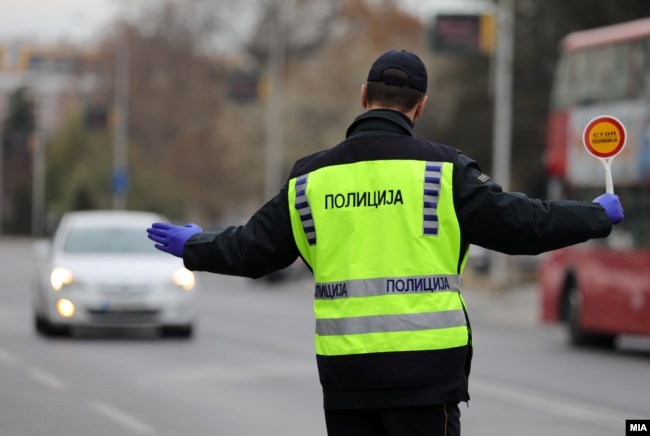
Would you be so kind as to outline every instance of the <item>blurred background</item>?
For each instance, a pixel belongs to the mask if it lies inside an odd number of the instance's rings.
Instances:
[[[645,0],[612,3],[607,0],[513,0],[512,127],[510,175],[493,172],[495,89],[496,4],[490,1],[318,0],[199,0],[190,2],[163,0],[5,1],[0,2],[0,110],[2,147],[0,205],[0,233],[38,236],[48,234],[64,211],[81,209],[124,208],[161,212],[176,222],[192,221],[209,226],[247,216],[278,190],[295,158],[332,146],[342,139],[351,119],[361,112],[358,89],[365,80],[369,64],[386,49],[407,49],[421,54],[430,72],[429,106],[415,130],[425,138],[454,146],[476,159],[493,178],[511,188],[535,196],[545,196],[543,150],[549,94],[560,39],[569,32],[649,16],[650,6]],[[470,20],[449,22],[436,26],[436,19],[463,14]]]
[[[472,245],[462,291],[470,311],[475,354],[471,378],[472,408],[462,407],[464,433],[487,436],[546,435],[604,436],[623,434],[627,419],[649,419],[650,285],[650,4],[647,0],[51,0],[0,0],[0,387],[0,433],[12,436],[69,435],[325,435],[321,398],[313,351],[312,279],[302,262],[259,281],[197,272],[197,334],[180,340],[145,331],[74,332],[70,338],[43,337],[33,323],[34,243],[50,236],[64,213],[77,210],[108,209],[146,210],[162,214],[175,223],[194,222],[209,230],[240,223],[278,191],[296,158],[336,145],[355,116],[361,113],[360,89],[372,60],[388,49],[404,49],[419,53],[429,69],[429,103],[415,130],[421,137],[456,147],[479,162],[483,170],[506,188],[534,197],[592,199],[604,190],[603,166],[584,151],[580,132],[590,118],[602,112],[618,115],[628,128],[628,144],[613,165],[614,179],[627,216],[608,239],[540,256],[504,257]],[[101,263],[99,270],[118,279],[117,274]],[[632,21],[638,24],[596,29]]]

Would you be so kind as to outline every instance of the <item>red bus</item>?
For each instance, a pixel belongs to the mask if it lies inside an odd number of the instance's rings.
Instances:
[[[625,148],[612,160],[612,172],[615,192],[621,199],[625,212],[624,222],[614,227],[610,237],[547,253],[542,259],[538,272],[542,321],[550,323],[565,323],[571,345],[613,347],[619,335],[650,335],[650,18],[567,34],[561,42],[560,53],[551,94],[546,136],[545,163],[549,184],[549,198],[591,200],[605,191],[605,173],[602,163],[587,152],[582,141],[582,132],[591,119],[600,115],[611,115],[621,120],[626,129],[627,137]]]

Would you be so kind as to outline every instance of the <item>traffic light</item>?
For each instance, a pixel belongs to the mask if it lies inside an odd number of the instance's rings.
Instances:
[[[86,107],[84,113],[84,124],[87,129],[96,131],[100,130],[102,131],[108,129],[109,119],[109,108],[105,105],[90,105]]]
[[[493,15],[479,14],[440,14],[435,16],[429,30],[429,42],[431,50],[436,53],[456,55],[481,55],[490,56],[494,53],[496,32],[496,20]]]
[[[228,79],[228,96],[231,100],[239,103],[254,102],[260,97],[259,92],[259,81],[260,83],[259,75],[255,73],[241,72],[233,72]]]

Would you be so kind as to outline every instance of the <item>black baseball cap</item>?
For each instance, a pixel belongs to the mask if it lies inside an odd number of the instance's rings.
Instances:
[[[369,72],[367,82],[381,82],[387,85],[404,87],[407,86],[422,92],[426,94],[428,77],[426,68],[424,64],[418,56],[405,50],[390,50],[381,55],[372,65]],[[388,69],[396,69],[400,70],[406,74],[408,78],[402,78],[383,74]]]

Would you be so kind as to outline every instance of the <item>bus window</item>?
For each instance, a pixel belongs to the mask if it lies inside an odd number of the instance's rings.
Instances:
[[[563,56],[558,61],[555,74],[555,82],[552,91],[550,102],[551,109],[562,109],[568,107],[570,103],[569,76],[570,75],[571,59],[569,56]]]
[[[577,95],[574,101],[577,104],[585,104],[593,102],[594,89],[594,70],[593,66],[596,60],[593,49],[591,49],[571,55],[575,58],[576,66],[574,73],[573,82],[577,88]]]
[[[640,71],[641,82],[640,87],[643,93],[642,96],[646,98],[650,98],[650,39],[646,39],[639,44],[641,48],[642,55],[641,72]]]
[[[609,101],[615,101],[625,99],[628,89],[628,84],[630,81],[629,71],[630,57],[630,44],[617,44],[613,46],[614,56],[614,64],[616,68],[615,74],[612,74],[608,83],[608,86],[610,90]]]
[[[630,66],[629,64],[630,79],[628,83],[627,97],[632,99],[641,98],[645,95],[644,72],[646,68],[646,61],[645,57],[646,51],[647,41],[642,40],[640,41],[635,41],[630,48]]]

